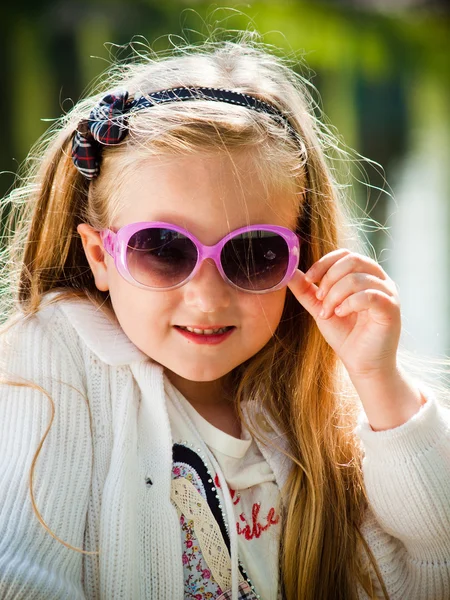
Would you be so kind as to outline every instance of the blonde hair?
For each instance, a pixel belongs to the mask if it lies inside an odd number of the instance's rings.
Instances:
[[[12,305],[26,316],[36,313],[46,292],[60,288],[68,295],[86,296],[98,305],[111,308],[107,294],[97,290],[76,227],[83,221],[97,228],[109,226],[117,208],[121,188],[138,164],[149,157],[200,152],[231,152],[251,151],[266,185],[286,185],[295,193],[302,244],[300,267],[303,271],[325,254],[341,246],[348,235],[345,201],[326,156],[339,148],[332,134],[314,115],[315,106],[307,82],[252,34],[244,33],[235,41],[206,41],[196,47],[182,46],[168,56],[139,52],[135,59],[111,69],[97,93],[82,101],[53,127],[48,138],[36,146],[37,159],[30,164],[26,182],[11,193],[8,199],[18,205],[20,217],[13,213],[9,226],[16,231],[9,262],[20,266],[17,272],[8,271],[8,281],[15,275],[11,291]],[[357,582],[374,597],[373,571],[387,599],[387,593],[375,560],[359,529],[368,505],[361,472],[361,448],[353,432],[359,406],[334,352],[321,336],[313,320],[288,290],[284,311],[278,329],[266,346],[232,373],[235,399],[239,410],[245,398],[257,409],[263,405],[287,440],[293,466],[286,486],[280,558],[281,578],[286,600],[328,598],[357,599]],[[284,129],[268,116],[219,102],[192,102],[158,106],[134,115],[129,121],[129,134],[120,145],[104,148],[99,178],[90,183],[75,169],[71,157],[71,139],[77,124],[106,92],[121,86],[133,95],[179,86],[219,87],[250,93],[275,105],[288,116],[304,144],[295,144]],[[263,438],[255,423],[248,423],[255,436]]]

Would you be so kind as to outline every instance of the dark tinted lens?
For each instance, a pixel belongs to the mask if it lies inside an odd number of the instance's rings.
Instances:
[[[188,277],[193,270],[197,260],[197,250],[193,242],[182,234],[170,229],[160,228],[149,228],[138,231],[130,238],[127,250],[127,264],[129,272],[135,280],[142,284],[157,288],[171,287],[181,282]]]
[[[273,232],[260,230],[248,232],[238,235],[227,242],[222,250],[221,259],[223,269],[228,278],[236,285],[245,290],[259,291],[272,288],[281,282],[286,273],[289,262],[289,251],[287,243],[281,236]]]

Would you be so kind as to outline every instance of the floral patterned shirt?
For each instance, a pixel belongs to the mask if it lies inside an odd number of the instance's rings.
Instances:
[[[212,425],[201,416],[172,384],[168,383],[168,408],[173,440],[172,498],[179,514],[185,593],[185,600],[231,599],[231,566],[229,554],[230,545],[226,517],[222,508],[224,501],[218,478],[207,458],[202,455],[191,429],[179,414],[171,399],[175,393],[202,438],[213,454],[222,470],[229,488],[235,511],[235,525],[238,535],[239,567],[239,598],[243,600],[277,600],[279,593],[278,555],[281,522],[279,507],[280,495],[272,471],[247,431],[243,430],[242,439],[234,438]]]

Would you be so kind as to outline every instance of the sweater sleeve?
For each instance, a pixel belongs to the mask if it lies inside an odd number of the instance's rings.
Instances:
[[[373,431],[364,412],[360,414],[356,431],[361,441],[364,452],[363,467],[364,478],[371,509],[384,537],[392,541],[382,545],[396,548],[396,552],[387,551],[385,565],[379,564],[392,598],[435,600],[450,598],[450,410],[438,402],[431,391],[423,389],[427,401],[416,414],[401,426],[387,431]],[[383,562],[382,554],[378,547],[375,552]]]
[[[82,581],[83,554],[68,548],[52,537],[40,523],[32,508],[29,480],[33,458],[51,420],[52,408],[50,397],[54,404],[54,420],[37,460],[34,474],[33,489],[37,508],[46,524],[54,534],[69,544],[82,549],[89,496],[92,462],[92,448],[88,409],[74,333],[57,318],[57,310],[53,309],[53,318],[48,319],[38,316],[15,325],[1,337],[2,374],[11,380],[32,382],[35,386],[0,384],[0,597],[4,600],[49,600],[66,598],[75,599],[85,598]],[[48,397],[37,389],[36,385],[44,389]]]

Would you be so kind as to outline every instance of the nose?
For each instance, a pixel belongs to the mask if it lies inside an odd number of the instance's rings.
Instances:
[[[228,283],[224,281],[215,264],[212,259],[207,259],[202,262],[198,271],[195,275],[184,287],[185,301],[188,306],[194,307],[205,313],[213,313],[228,307],[230,305],[231,295],[234,290]]]

